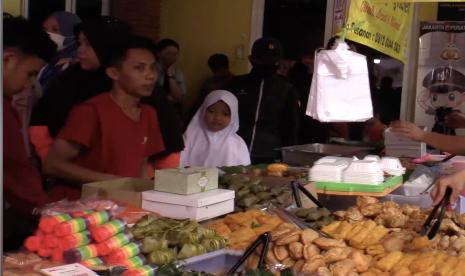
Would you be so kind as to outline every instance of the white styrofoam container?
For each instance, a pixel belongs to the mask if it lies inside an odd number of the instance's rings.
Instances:
[[[233,190],[218,189],[190,195],[183,195],[154,191],[147,191],[142,193],[142,208],[151,211],[158,213],[163,216],[178,219],[190,219],[198,221],[206,220],[220,216],[234,211],[234,200],[235,194]]]

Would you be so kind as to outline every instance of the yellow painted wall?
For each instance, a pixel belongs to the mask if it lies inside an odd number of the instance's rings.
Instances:
[[[21,5],[22,1],[20,0],[4,0],[2,1],[3,7],[3,12],[9,13],[15,16],[17,16],[21,15]]]
[[[204,80],[211,75],[207,63],[208,57],[215,53],[224,53],[229,57],[231,71],[236,74],[243,74],[248,72],[248,59],[251,16],[252,0],[168,0],[161,0],[160,38],[172,38],[180,44],[180,52],[178,65],[184,73],[187,84],[187,94],[185,102],[185,107],[190,107],[195,99]],[[242,59],[236,58],[235,51],[238,46],[243,46],[244,54]]]

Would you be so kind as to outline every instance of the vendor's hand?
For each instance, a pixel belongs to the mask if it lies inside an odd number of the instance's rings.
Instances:
[[[465,114],[462,113],[458,111],[453,111],[445,116],[445,126],[446,126],[450,128],[465,128]]]
[[[423,141],[425,136],[426,132],[424,131],[414,124],[410,122],[404,121],[395,121],[390,124],[391,129],[393,132],[401,135],[416,141]]]
[[[436,183],[434,188],[431,194],[433,199],[433,205],[437,205],[441,201],[444,196],[447,187],[452,187],[452,193],[450,199],[451,204],[455,202],[460,194],[465,188],[465,176],[463,171],[457,173],[441,177]]]
[[[174,65],[173,65],[169,67],[166,72],[169,76],[175,76],[176,71]]]

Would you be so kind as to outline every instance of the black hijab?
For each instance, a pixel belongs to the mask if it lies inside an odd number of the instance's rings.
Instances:
[[[118,45],[127,40],[130,34],[130,27],[124,22],[107,17],[102,17],[97,19],[80,24],[75,29],[76,36],[81,32],[85,35],[95,52],[100,62],[100,68],[95,71],[88,71],[84,70],[77,64],[68,68],[52,81],[34,109],[31,118],[31,125],[40,126],[48,126],[51,137],[56,137],[66,122],[69,112],[74,106],[87,100],[103,92],[109,91],[112,85],[111,81],[105,73],[104,69],[112,55],[112,49],[118,48]]]

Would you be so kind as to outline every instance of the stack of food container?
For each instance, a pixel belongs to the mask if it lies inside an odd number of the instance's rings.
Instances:
[[[163,216],[178,219],[190,219],[200,221],[216,217],[234,211],[234,199],[235,195],[234,191],[222,189],[218,189],[218,169],[214,168],[191,167],[187,168],[156,170],[155,177],[154,190],[143,192],[142,197],[142,208],[148,210],[158,213]]]

